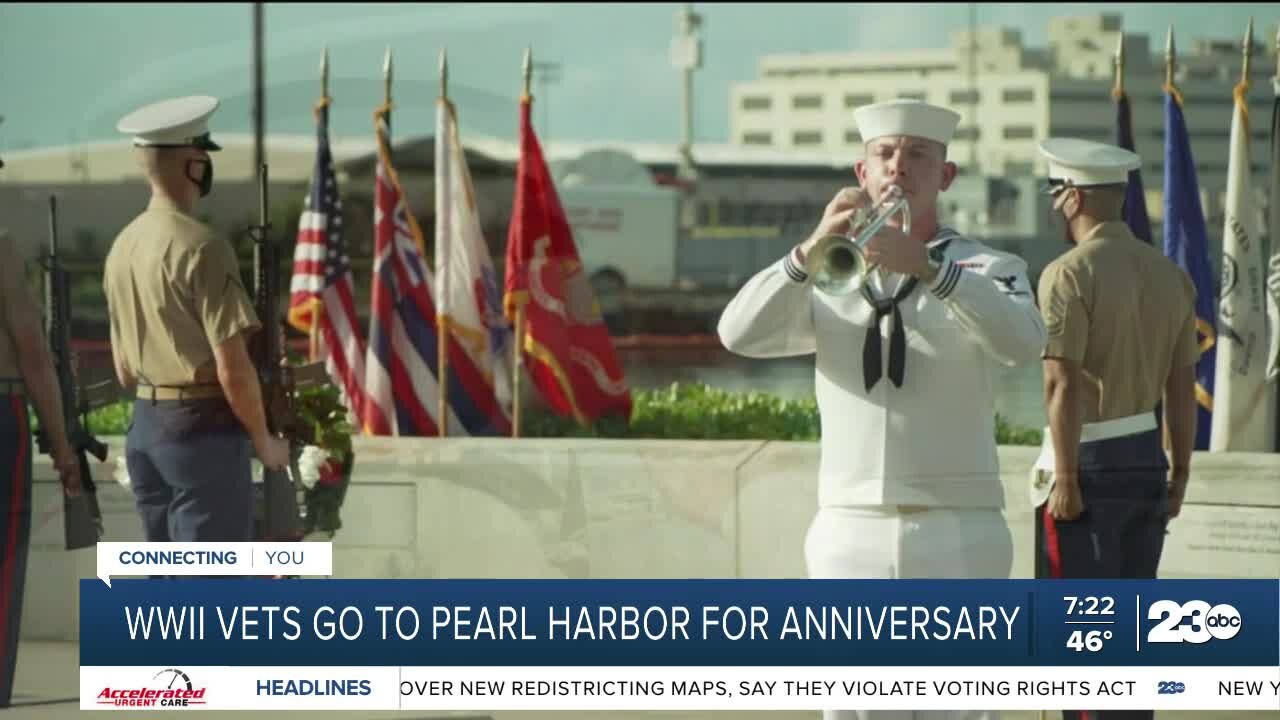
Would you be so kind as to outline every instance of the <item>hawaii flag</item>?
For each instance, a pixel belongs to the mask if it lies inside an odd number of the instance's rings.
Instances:
[[[518,339],[531,380],[554,411],[586,426],[599,417],[617,413],[630,420],[632,405],[631,395],[578,254],[570,230],[531,123],[531,97],[521,98],[519,125],[521,147],[507,248],[504,307],[508,317],[514,319],[520,306],[525,309],[523,336]]]
[[[510,422],[512,402],[512,330],[501,309],[499,288],[489,250],[483,234],[473,185],[458,132],[456,109],[450,101],[441,97],[437,102],[437,121],[435,149],[436,234],[435,255],[439,325],[469,360],[461,367],[449,362],[446,369],[457,382],[449,385],[449,402],[482,398],[486,405],[496,404],[504,426]],[[452,393],[462,391],[467,398],[459,398]],[[470,366],[474,372],[460,373]]]
[[[412,213],[408,209],[404,193],[391,163],[388,123],[389,106],[382,106],[375,114],[378,160],[375,190],[375,247],[371,293],[370,329],[366,365],[368,396],[363,424],[367,435],[431,436],[439,435],[438,404],[439,397],[436,314],[432,291],[432,275],[424,260],[422,234]],[[451,384],[447,423],[449,435],[505,434],[504,420],[492,398],[471,398]],[[453,377],[467,377],[476,370],[455,343],[450,343],[448,362],[457,370]]]

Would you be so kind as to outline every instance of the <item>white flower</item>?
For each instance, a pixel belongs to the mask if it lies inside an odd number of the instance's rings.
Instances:
[[[321,475],[321,469],[331,458],[325,449],[315,446],[309,445],[304,447],[298,460],[299,481],[307,489],[313,488],[317,483]]]
[[[115,481],[126,490],[131,490],[131,480],[128,472],[127,463],[125,458],[122,454],[115,457],[115,470],[113,474]]]

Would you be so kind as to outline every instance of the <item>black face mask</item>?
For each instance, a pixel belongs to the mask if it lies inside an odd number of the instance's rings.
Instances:
[[[198,186],[200,190],[200,197],[205,197],[210,193],[213,182],[213,166],[210,160],[204,159],[190,159],[187,163],[185,170],[186,177]],[[192,164],[200,164],[204,166],[204,171],[199,179],[192,177],[191,170]]]

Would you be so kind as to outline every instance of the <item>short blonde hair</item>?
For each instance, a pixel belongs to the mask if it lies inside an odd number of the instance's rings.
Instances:
[[[165,152],[166,148],[148,147],[136,147],[136,154],[140,166],[149,180],[155,180],[180,170],[176,165],[178,154],[171,152]]]

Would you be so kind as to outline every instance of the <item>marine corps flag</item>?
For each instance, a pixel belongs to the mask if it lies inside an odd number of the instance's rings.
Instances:
[[[1267,322],[1264,277],[1265,270],[1257,212],[1253,200],[1250,170],[1248,96],[1248,82],[1246,77],[1233,88],[1234,106],[1230,143],[1224,228],[1221,285],[1219,293],[1216,373],[1210,451],[1268,452],[1273,442],[1272,408],[1266,382]]]
[[[1217,296],[1208,258],[1208,240],[1196,173],[1183,113],[1180,91],[1168,84],[1165,88],[1165,109],[1164,252],[1191,277],[1196,291],[1195,308],[1199,345],[1201,353],[1196,369],[1197,381],[1195,391],[1199,408],[1195,450],[1209,449],[1214,403],[1216,320],[1214,300]]]
[[[504,311],[514,320],[520,307],[524,307],[524,324],[516,340],[532,381],[554,411],[585,426],[601,416],[618,413],[630,420],[632,399],[575,246],[569,226],[531,124],[531,98],[527,94],[520,100],[520,150],[506,259]]]

